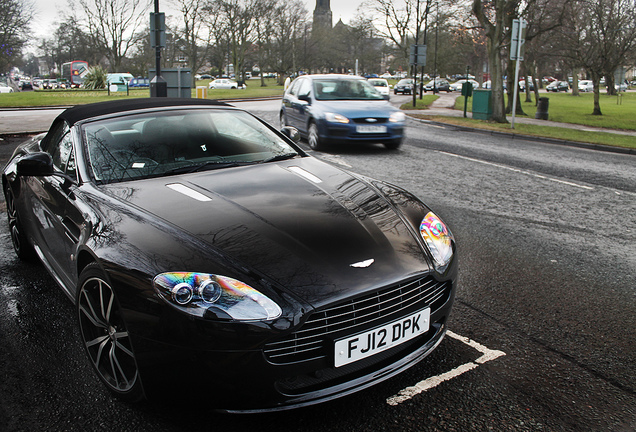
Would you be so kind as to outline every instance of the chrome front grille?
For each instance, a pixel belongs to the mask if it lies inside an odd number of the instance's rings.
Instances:
[[[278,364],[289,364],[328,357],[334,339],[373,328],[399,318],[410,312],[429,306],[432,313],[444,304],[450,295],[451,287],[450,282],[438,282],[430,277],[425,277],[388,287],[328,308],[314,312],[301,328],[284,339],[267,344],[264,351],[267,358],[270,362]]]

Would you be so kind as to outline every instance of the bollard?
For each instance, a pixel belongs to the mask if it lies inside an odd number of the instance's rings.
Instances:
[[[548,120],[548,116],[549,98],[545,97],[540,97],[538,101],[537,110],[535,115],[535,119],[539,119]]]

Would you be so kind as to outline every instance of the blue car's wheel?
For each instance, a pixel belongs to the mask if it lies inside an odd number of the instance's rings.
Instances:
[[[324,146],[320,138],[317,125],[313,122],[309,124],[308,135],[308,143],[309,147],[313,150],[321,150]]]

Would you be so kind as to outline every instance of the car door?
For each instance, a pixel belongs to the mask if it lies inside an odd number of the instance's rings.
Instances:
[[[57,131],[48,142],[44,143],[43,150],[51,155],[56,173],[67,176],[58,175],[28,178],[31,192],[31,202],[37,226],[30,232],[39,233],[38,246],[47,263],[67,288],[73,287],[75,283],[74,261],[82,227],[86,225],[83,216],[77,205],[75,192],[78,186],[77,181],[75,150],[71,131],[64,125],[61,130]]]
[[[282,105],[283,105],[282,109],[285,117],[285,125],[292,126],[298,128],[298,117],[295,112],[294,108],[298,103],[297,95],[299,86],[301,80],[297,79],[291,83],[289,87],[283,96]]]
[[[301,79],[299,85],[298,90],[297,101],[292,107],[296,119],[297,127],[302,133],[307,133],[309,120],[310,116],[311,100],[314,99],[311,94],[312,90],[312,81],[309,79]]]

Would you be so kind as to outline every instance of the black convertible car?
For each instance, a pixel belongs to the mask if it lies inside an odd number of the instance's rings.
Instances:
[[[66,110],[53,122],[50,131],[19,145],[1,176],[13,246],[20,259],[38,257],[75,305],[83,346],[98,376],[113,393],[129,401],[183,394],[192,402],[195,394],[202,394],[198,408],[248,412],[287,409],[316,403],[359,391],[407,369],[428,355],[443,339],[453,300],[457,268],[454,238],[444,223],[420,200],[398,187],[339,169],[306,154],[296,143],[298,135],[294,128],[275,129],[246,112],[224,104],[201,100],[151,98],[80,106]]]

